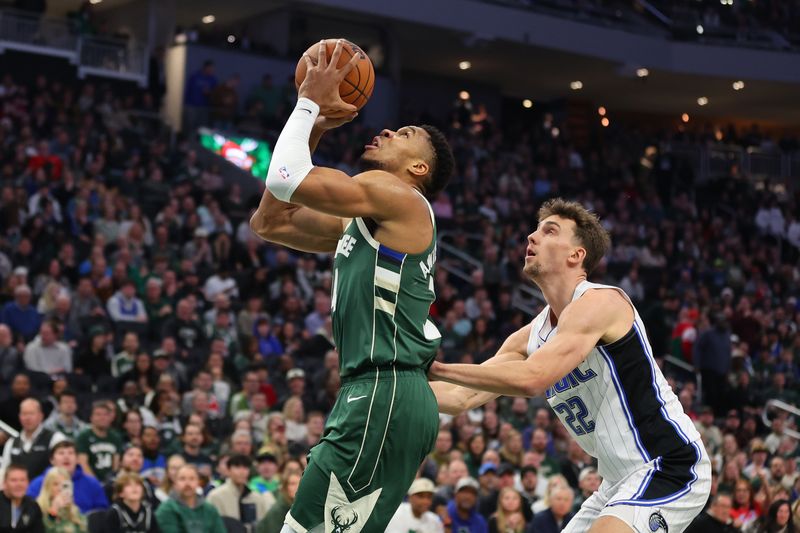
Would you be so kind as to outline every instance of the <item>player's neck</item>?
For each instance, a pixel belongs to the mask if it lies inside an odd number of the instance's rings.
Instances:
[[[556,321],[567,305],[572,301],[575,290],[578,284],[586,280],[586,275],[582,273],[578,276],[563,276],[541,281],[539,286],[544,296],[545,300],[550,307],[552,315],[555,317]]]

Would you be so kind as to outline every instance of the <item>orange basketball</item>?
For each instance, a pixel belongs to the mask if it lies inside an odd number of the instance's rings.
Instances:
[[[348,74],[339,87],[340,96],[344,102],[354,105],[359,109],[363,107],[371,96],[374,88],[375,76],[373,64],[360,47],[343,38],[344,44],[337,67],[342,67],[349,61],[354,54],[360,54],[362,58]],[[307,69],[305,61],[301,58],[297,65],[295,75],[295,82],[298,89],[305,78]],[[318,41],[306,51],[314,64],[316,64],[319,52],[320,43]],[[338,39],[325,39],[327,59],[331,58]]]

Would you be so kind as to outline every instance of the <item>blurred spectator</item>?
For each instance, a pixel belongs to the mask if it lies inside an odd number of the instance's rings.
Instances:
[[[148,503],[146,496],[146,487],[143,479],[133,472],[126,472],[118,475],[114,482],[113,491],[113,502],[110,509],[104,514],[103,531],[111,531],[123,533],[157,533],[161,531],[155,518],[155,511]]]
[[[211,106],[212,117],[215,127],[225,130],[232,128],[233,122],[236,117],[238,109],[238,97],[237,90],[240,80],[239,76],[235,75],[226,80],[225,82],[214,87],[209,96],[209,102]]]
[[[722,314],[716,314],[712,327],[701,333],[693,347],[693,363],[699,369],[702,376],[703,392],[703,397],[713,409],[714,413],[721,416],[726,395],[727,374],[730,368],[732,349],[730,337],[731,334],[727,320]]]
[[[43,422],[44,418],[41,403],[36,398],[27,398],[20,403],[19,410],[19,419],[21,427],[20,435],[7,441],[3,450],[1,469],[6,469],[12,462],[27,467],[29,479],[33,479],[41,474],[47,469],[50,452],[56,444],[66,439],[65,435],[57,431],[52,431],[45,428]]]
[[[87,528],[86,518],[73,500],[74,488],[68,472],[62,468],[56,467],[50,469],[44,478],[37,501],[44,517],[45,530],[49,532],[75,531],[86,532]]]
[[[26,494],[29,483],[27,470],[24,466],[12,463],[4,471],[3,490],[0,494],[0,531],[13,531],[23,533],[45,533],[42,513],[41,509],[35,500]]]
[[[479,487],[478,483],[474,478],[468,477],[464,477],[459,480],[455,486],[453,499],[449,503],[447,509],[448,514],[452,531],[460,531],[472,533],[488,533],[488,527],[486,519],[478,513],[477,507],[478,491]]]
[[[30,341],[38,330],[42,319],[40,315],[33,306],[30,305],[32,293],[29,285],[19,285],[14,290],[14,301],[5,304],[2,310],[2,322],[8,326],[15,335],[19,335],[26,341]]]
[[[229,476],[223,485],[211,491],[208,496],[208,502],[215,507],[221,516],[231,518],[251,528],[255,527],[256,523],[261,521],[275,502],[274,496],[268,492],[264,493],[254,492],[247,487],[248,478],[253,459],[245,455],[234,455],[229,458],[227,463]]]
[[[193,131],[196,127],[208,124],[208,108],[211,104],[210,97],[218,82],[214,72],[215,67],[213,61],[206,60],[201,69],[192,74],[187,81],[184,99],[185,126],[188,131]]]
[[[437,515],[430,511],[432,503],[435,486],[428,478],[417,478],[408,489],[408,502],[401,504],[387,526],[386,533],[406,533],[410,531],[422,533],[444,533],[443,524]]]
[[[226,529],[217,510],[202,497],[198,495],[200,480],[197,469],[192,465],[187,464],[178,469],[176,477],[174,491],[169,498],[159,506],[156,516],[160,530],[164,533],[183,533],[187,531],[202,533],[226,533]]]
[[[510,487],[505,487],[500,492],[497,501],[497,511],[489,518],[488,527],[489,533],[523,533],[526,529],[526,522],[522,508],[523,500],[520,494],[514,489]]]
[[[556,533],[563,530],[567,525],[573,516],[572,510],[574,495],[573,491],[567,487],[559,485],[553,488],[549,494],[549,508],[535,514],[531,523],[527,529],[527,533]]]
[[[68,389],[61,392],[58,398],[58,404],[52,411],[44,423],[45,428],[51,431],[61,433],[71,440],[74,441],[81,432],[88,427],[86,423],[78,418],[77,414],[78,406],[76,393]]]
[[[107,403],[103,401],[95,401],[91,406],[90,426],[78,435],[76,442],[78,454],[78,461],[83,469],[87,474],[92,475],[102,483],[106,482],[118,467],[123,443],[116,431],[111,428],[113,417],[112,411]]]
[[[732,533],[740,530],[734,526],[730,514],[732,507],[732,500],[730,494],[724,493],[717,493],[712,499],[711,504],[707,512],[702,512],[686,529],[686,533]]]
[[[301,475],[299,472],[294,472],[287,469],[283,474],[281,478],[280,490],[277,493],[275,504],[270,509],[265,516],[258,524],[256,529],[256,533],[280,533],[283,527],[285,517],[294,501],[300,481]]]
[[[65,343],[58,340],[58,329],[52,323],[44,322],[39,329],[39,335],[26,345],[24,355],[25,366],[29,371],[44,373],[51,377],[68,373],[72,371],[72,349]]]
[[[106,509],[109,505],[107,498],[101,484],[92,476],[86,475],[77,461],[77,452],[74,444],[70,441],[62,441],[53,446],[50,452],[50,463],[52,467],[62,469],[70,475],[74,492],[75,503],[82,513],[87,513],[95,509]],[[51,468],[31,482],[27,492],[29,496],[35,497],[39,495],[46,474]]]

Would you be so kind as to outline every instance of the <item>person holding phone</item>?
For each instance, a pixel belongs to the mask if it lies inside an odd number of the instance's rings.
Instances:
[[[86,519],[74,502],[73,495],[73,485],[67,470],[59,467],[54,467],[49,470],[44,479],[41,491],[37,500],[44,516],[45,533],[85,533],[87,529]]]

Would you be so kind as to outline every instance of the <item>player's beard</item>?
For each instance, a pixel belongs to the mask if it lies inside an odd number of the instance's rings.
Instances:
[[[362,155],[359,159],[358,164],[359,170],[362,172],[373,170],[387,170],[389,166],[386,161],[366,158]]]
[[[533,263],[524,265],[522,270],[525,275],[529,280],[534,281],[540,277],[542,272],[541,264],[537,261],[534,261]]]

